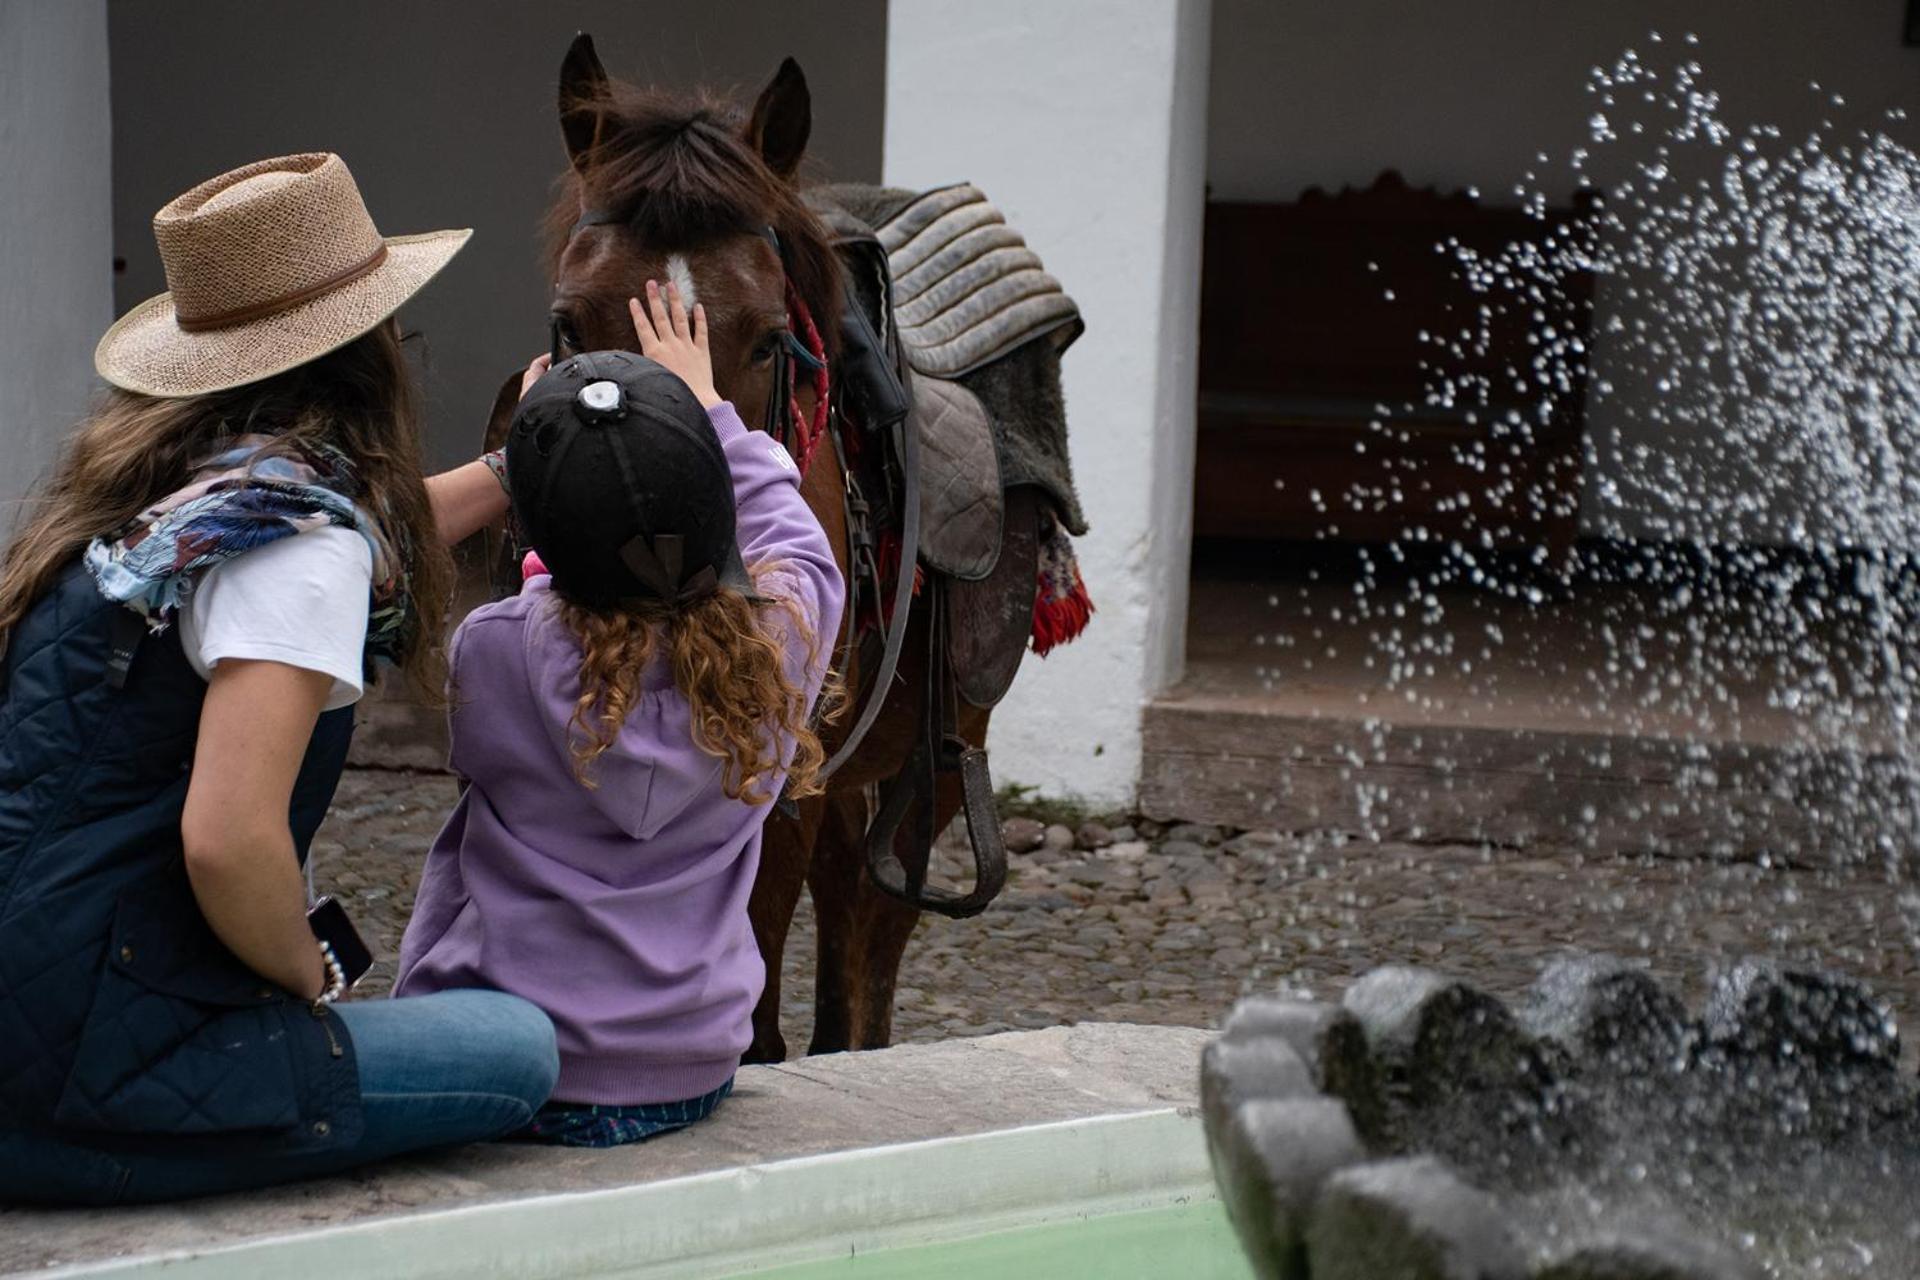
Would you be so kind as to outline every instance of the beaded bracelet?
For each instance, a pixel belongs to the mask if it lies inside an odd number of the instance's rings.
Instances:
[[[507,471],[506,456],[503,448],[483,453],[481,460],[493,474],[504,493],[511,497],[511,490]]]
[[[327,976],[327,986],[315,999],[315,1003],[333,1003],[345,994],[348,986],[344,969],[338,959],[334,948],[330,942],[320,940],[318,944]]]

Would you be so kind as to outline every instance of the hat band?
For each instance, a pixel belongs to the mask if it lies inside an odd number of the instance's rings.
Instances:
[[[366,260],[307,287],[260,303],[207,316],[188,318],[175,313],[176,324],[184,331],[195,332],[224,328],[273,316],[344,286],[372,272],[386,260],[388,249],[384,240]]]

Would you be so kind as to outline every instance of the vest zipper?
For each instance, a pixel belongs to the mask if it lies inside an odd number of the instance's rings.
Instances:
[[[315,1019],[319,1020],[323,1031],[329,1044],[331,1056],[336,1059],[344,1056],[344,1051],[334,1033],[328,1020],[328,1010],[323,1002],[316,1000],[310,1005],[310,1012]]]

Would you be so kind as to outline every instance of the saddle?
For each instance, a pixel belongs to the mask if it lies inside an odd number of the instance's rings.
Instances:
[[[894,600],[893,610],[873,607],[870,626],[883,634],[873,692],[829,770],[856,747],[894,680],[908,607],[925,610],[927,653],[921,729],[906,768],[883,787],[865,845],[870,872],[881,889],[919,908],[959,918],[983,911],[1005,881],[1006,861],[986,752],[959,737],[956,698],[989,709],[1005,695],[1033,636],[1042,542],[1057,528],[1080,533],[1085,527],[1065,464],[1063,415],[1041,413],[1043,431],[1061,438],[1035,446],[1027,409],[1036,376],[1057,395],[1057,355],[1084,329],[1077,308],[978,189],[964,184],[920,194],[868,187],[821,187],[809,202],[831,231],[849,283],[836,385],[856,440],[872,440],[874,426],[898,421],[892,450],[844,446],[855,579],[849,583],[848,625],[858,627],[866,601]],[[938,780],[957,773],[975,866],[974,887],[962,894],[925,883]],[[1024,356],[1037,366],[1012,382],[993,374]],[[916,821],[902,861],[897,835],[911,816]]]
[[[908,360],[917,372],[932,378],[957,379],[983,368],[1031,341],[1045,337],[1061,352],[1085,330],[1078,309],[1023,239],[975,186],[965,183],[928,191],[891,212],[874,232],[886,250],[894,281],[895,314]]]

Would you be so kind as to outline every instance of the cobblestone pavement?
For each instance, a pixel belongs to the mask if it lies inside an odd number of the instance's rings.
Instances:
[[[1827,872],[1558,851],[1383,844],[1142,824],[1140,831],[1085,832],[1091,841],[1117,837],[1103,849],[1079,850],[1065,827],[1050,828],[1041,846],[1016,857],[1007,890],[986,915],[966,922],[925,917],[902,968],[895,1038],[910,1042],[1093,1019],[1212,1025],[1245,988],[1285,983],[1335,997],[1356,974],[1381,963],[1416,963],[1454,972],[1507,995],[1526,985],[1546,960],[1570,947],[1640,958],[1697,1003],[1713,966],[1750,954],[1834,968],[1862,977],[1886,999],[1910,1036],[1920,1033],[1920,887],[1896,883],[1877,865]],[[452,780],[433,774],[349,771],[315,847],[315,885],[340,896],[382,959],[363,991],[384,992],[425,851],[457,794]],[[790,1045],[805,1045],[810,1031],[813,939],[805,903],[786,957],[783,1022]],[[962,851],[944,843],[938,865],[957,872]],[[1009,833],[1018,844],[1043,838],[1037,822]]]

